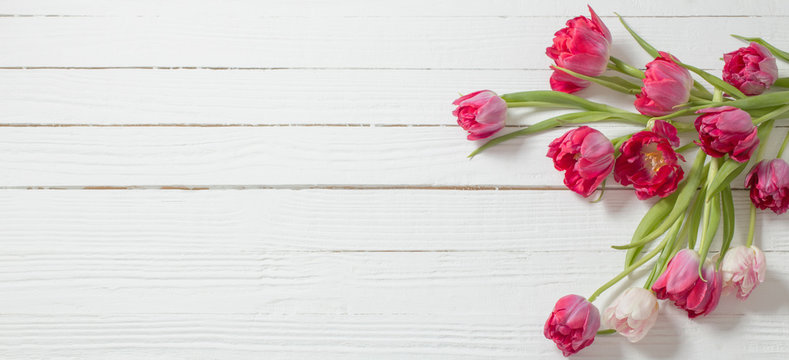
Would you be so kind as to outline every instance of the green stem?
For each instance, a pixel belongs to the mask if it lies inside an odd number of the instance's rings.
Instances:
[[[626,63],[620,59],[610,55],[609,60],[612,62],[608,64],[608,68],[629,76],[640,79],[644,79],[645,75],[643,71]]]
[[[506,102],[508,108],[530,107],[539,108],[575,108],[575,106],[570,105],[553,103],[549,102],[531,101],[525,101],[521,102]]]
[[[659,245],[652,250],[630,266],[596,290],[588,299],[589,302],[593,302],[599,295],[622,279],[629,274],[644,264],[652,258],[662,251],[668,241],[668,238],[664,238]]]
[[[712,205],[713,199],[709,199],[705,201],[702,218],[702,233],[700,245],[700,249],[703,249],[705,245],[705,241],[710,221],[710,213],[712,209]],[[716,176],[719,165],[719,159],[711,159],[710,166],[705,187],[709,191],[708,187],[711,182]]]
[[[776,158],[781,158],[784,151],[787,145],[788,142],[789,144],[789,132],[788,132],[784,139],[782,144],[776,156]]]
[[[774,127],[775,121],[771,119],[766,121],[762,126],[765,127],[763,138],[760,133],[760,143],[758,147],[755,156],[751,159],[756,163],[762,160],[767,141],[768,141],[772,131]]]
[[[753,243],[755,230],[756,214],[756,209],[755,205],[751,204],[750,207],[750,219],[749,228],[748,232],[746,245],[747,247],[751,247]]]
[[[715,87],[714,92],[712,99],[713,102],[721,102],[723,98],[723,91],[720,89]]]
[[[604,329],[606,330],[601,330],[597,331],[597,335],[608,335],[616,333],[616,330],[614,329]]]
[[[666,244],[661,252],[660,256],[654,266],[653,269],[644,285],[645,289],[649,290],[656,279],[662,272],[662,260],[670,253],[671,253],[675,243],[678,240],[684,220],[684,218],[680,216],[669,231],[666,236],[669,240]]]
[[[690,142],[690,143],[684,145],[674,150],[679,153],[689,150],[688,149],[695,147],[696,146],[697,146],[694,142]]]
[[[762,123],[763,122],[773,119],[778,116],[788,111],[789,111],[789,105],[785,105],[783,106],[778,108],[752,121],[754,125],[758,125]]]

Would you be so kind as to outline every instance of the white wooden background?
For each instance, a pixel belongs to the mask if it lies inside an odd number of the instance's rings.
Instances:
[[[626,242],[648,205],[611,182],[603,202],[594,204],[565,190],[544,151],[556,132],[510,142],[469,162],[464,156],[475,148],[449,115],[456,94],[484,88],[505,92],[548,88],[549,62],[543,51],[569,17],[586,14],[585,1],[368,1],[276,0],[196,1],[2,0],[0,10],[0,359],[559,359],[562,355],[542,336],[542,325],[557,298],[571,292],[586,296],[621,269],[622,255],[607,245]],[[619,336],[601,337],[577,359],[649,358],[785,359],[789,349],[789,229],[786,217],[760,216],[757,242],[768,255],[768,279],[745,304],[727,297],[714,314],[694,322],[664,303],[658,323],[645,340],[632,346]],[[727,34],[760,35],[788,49],[789,1],[711,1],[591,1],[614,35],[614,54],[638,65],[649,60],[612,16],[618,10],[648,40],[683,60],[719,73],[720,55],[742,45]],[[748,202],[739,182],[737,243],[744,241]],[[543,119],[544,115],[514,111],[507,131]],[[630,102],[602,90],[586,90],[586,96],[624,106]],[[615,136],[635,128],[604,124],[604,132]]]

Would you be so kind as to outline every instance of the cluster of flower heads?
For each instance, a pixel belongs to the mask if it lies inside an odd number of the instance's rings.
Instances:
[[[642,200],[654,197],[665,198],[675,193],[686,175],[681,165],[685,160],[679,152],[680,141],[675,123],[656,118],[674,113],[693,98],[694,81],[684,64],[667,52],[658,52],[658,56],[645,65],[639,91],[635,93],[634,108],[650,120],[646,128],[629,136],[612,140],[590,126],[581,126],[568,131],[548,144],[548,155],[557,170],[564,172],[564,184],[571,190],[585,197],[591,196],[612,172],[616,182],[633,188],[637,197]],[[724,289],[744,301],[765,277],[765,255],[749,242],[749,246],[738,246],[722,251],[724,258],[706,258],[706,250],[701,254],[692,248],[676,249],[652,281],[648,289],[636,287],[625,290],[602,314],[589,300],[577,295],[568,295],[558,300],[544,327],[544,336],[554,341],[566,357],[592,343],[602,323],[634,342],[643,338],[656,321],[658,314],[658,300],[668,300],[693,318],[708,314],[715,309]],[[590,86],[589,78],[601,75],[609,66],[612,38],[609,30],[590,7],[591,18],[580,16],[567,21],[566,27],[558,31],[546,53],[556,63],[549,84],[554,91],[571,94]],[[697,138],[694,142],[708,157],[730,159],[745,166],[760,146],[759,130],[749,112],[737,107],[723,105],[697,109],[694,126]],[[778,78],[776,59],[765,46],[752,42],[747,46],[725,54],[722,80],[748,96],[760,95],[771,87]],[[504,127],[508,103],[494,92],[482,89],[455,100],[457,122],[467,133],[470,141],[489,137]],[[779,158],[756,162],[748,174],[745,183],[754,206],[781,214],[789,208],[789,164]],[[711,99],[705,103],[721,103],[722,90]]]

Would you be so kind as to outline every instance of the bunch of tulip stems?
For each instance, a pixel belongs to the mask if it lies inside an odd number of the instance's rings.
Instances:
[[[659,199],[648,211],[638,225],[629,244],[611,246],[626,252],[623,270],[588,297],[588,302],[593,302],[602,293],[634,271],[657,257],[642,288],[659,292],[657,281],[670,265],[670,261],[684,249],[698,249],[698,259],[693,264],[702,282],[716,282],[715,273],[707,271],[705,267],[719,268],[731,246],[734,235],[735,215],[731,185],[732,181],[750,165],[757,163],[763,158],[767,141],[777,120],[789,117],[789,91],[776,91],[753,96],[748,96],[735,86],[703,70],[672,58],[678,65],[697,75],[715,89],[711,92],[694,80],[687,102],[675,107],[675,111],[663,116],[650,116],[591,101],[565,92],[555,91],[528,91],[500,95],[508,108],[552,108],[577,109],[581,111],[559,115],[514,132],[491,139],[468,156],[473,157],[491,147],[511,139],[568,125],[577,125],[600,122],[617,122],[637,125],[653,131],[658,120],[670,124],[680,133],[697,131],[698,125],[682,122],[678,118],[695,114],[706,109],[725,106],[741,109],[751,115],[753,125],[758,129],[758,148],[748,160],[733,159],[732,155],[708,156],[698,142],[692,141],[675,149],[678,154],[699,146],[686,177],[673,192]],[[588,76],[561,66],[551,66],[555,71],[629,95],[637,95],[643,90],[637,82],[646,77],[644,71],[610,55],[607,68],[625,76]],[[567,356],[592,343],[585,334],[562,340],[555,339],[564,335],[548,335],[550,325],[546,322],[546,337],[552,337]],[[617,13],[620,21],[640,46],[653,58],[665,56],[633,31]],[[731,35],[739,39],[759,44],[767,49],[780,60],[789,62],[789,54],[758,38],[747,38]],[[749,248],[753,245],[756,214],[756,207],[751,203],[749,228],[745,246]],[[716,235],[722,230],[722,240],[717,256],[705,262]],[[633,133],[610,140],[617,157],[620,153],[622,144],[632,137]],[[704,301],[715,302],[694,313],[688,308],[689,316],[705,315],[718,304],[716,298]],[[571,304],[561,310],[558,302],[551,319],[567,307],[579,306],[582,300],[562,298]],[[772,87],[789,87],[789,78],[778,78]],[[789,133],[775,157],[780,158],[789,141]],[[597,334],[614,333],[616,329],[599,330]],[[647,251],[644,250],[659,238],[660,242]],[[665,294],[663,298],[680,301]],[[562,346],[561,341],[569,342]]]

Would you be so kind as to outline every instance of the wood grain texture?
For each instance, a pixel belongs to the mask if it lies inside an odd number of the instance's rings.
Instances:
[[[563,26],[566,17],[509,18],[491,17],[455,18],[451,17],[431,18],[417,17],[399,18],[381,17],[325,18],[318,22],[309,17],[240,18],[196,17],[180,18],[162,17],[5,17],[0,19],[0,67],[183,67],[310,68],[501,69],[544,69],[551,61],[542,55],[554,32]],[[639,18],[634,28],[655,46],[699,67],[720,68],[720,55],[743,45],[726,34],[758,34],[785,49],[789,41],[780,30],[787,19],[778,17],[750,18],[693,17],[671,19],[671,31],[666,31],[666,18]],[[635,64],[644,64],[651,59],[612,18],[607,18],[615,40],[612,53]],[[702,41],[675,41],[680,34],[691,34]]]
[[[227,315],[207,314],[148,314],[103,316],[79,315],[0,315],[0,354],[9,358],[31,358],[130,359],[212,359],[230,357],[237,359],[259,359],[262,353],[269,359],[361,359],[380,358],[403,359],[519,359],[537,357],[544,359],[562,359],[561,354],[545,342],[536,324],[545,320],[541,316],[523,317],[468,314],[460,317],[455,315],[369,314],[356,315],[247,313]],[[745,314],[713,315],[696,322],[684,318],[673,309],[663,308],[664,315],[653,329],[651,335],[635,346],[616,336],[598,337],[594,345],[573,357],[579,359],[702,358],[720,350],[722,359],[750,358],[783,359],[787,348],[784,325],[788,318],[751,308]],[[710,340],[702,334],[716,334],[715,351],[710,348]]]
[[[0,174],[0,186],[172,186],[204,187],[217,186],[296,186],[430,186],[544,187],[563,189],[562,174],[553,169],[552,161],[545,156],[547,144],[566,129],[560,129],[503,143],[470,160],[465,157],[479,145],[466,140],[460,127],[304,127],[277,126],[265,127],[0,127],[0,165],[5,171]],[[612,126],[603,130],[610,138],[639,130],[634,126]],[[767,154],[776,151],[787,128],[775,130]],[[742,187],[742,176],[734,182],[734,187]],[[694,153],[688,153],[688,160],[692,161]],[[613,181],[609,181],[610,187],[618,187]]]
[[[549,70],[491,70],[469,71],[447,70],[218,70],[199,69],[174,71],[138,69],[82,70],[0,70],[0,92],[6,95],[0,98],[0,124],[85,124],[100,125],[123,124],[353,124],[386,125],[450,125],[455,123],[451,116],[452,102],[460,93],[467,93],[481,89],[491,89],[503,93],[548,87]],[[632,107],[632,98],[618,96],[606,89],[592,88],[581,93],[591,99],[622,107]],[[534,118],[517,115],[529,112],[512,110],[509,123],[514,125],[527,123]]]
[[[145,251],[154,253],[179,247],[185,255],[216,251],[239,253],[250,251],[314,252],[318,251],[375,252],[399,251],[430,252],[520,251],[534,253],[547,253],[564,251],[609,252],[608,246],[627,242],[643,214],[654,201],[639,201],[627,190],[609,190],[601,203],[593,203],[568,191],[365,190],[338,190],[310,189],[304,190],[241,190],[180,191],[176,190],[52,190],[46,191],[0,190],[0,218],[4,219],[0,234],[7,249],[32,254],[39,249],[67,249],[72,244],[80,248],[120,253]],[[783,240],[789,236],[789,226],[783,217],[760,211],[757,229],[760,246],[767,250],[789,252],[789,245]],[[746,191],[735,191],[734,196],[737,219],[736,239],[745,239],[749,201]],[[618,227],[602,226],[614,218]],[[309,226],[304,226],[300,219],[309,219]],[[78,256],[79,250],[66,252]],[[563,222],[573,226],[562,227]]]
[[[548,341],[541,337],[541,325],[554,300],[568,292],[586,293],[621,269],[621,253],[604,248],[617,235],[597,225],[601,211],[582,211],[571,203],[561,216],[537,212],[556,202],[583,203],[566,192],[375,191],[283,190],[250,191],[6,191],[1,191],[4,251],[0,258],[0,308],[0,354],[7,358],[68,357],[91,358],[116,354],[121,358],[213,358],[221,355],[250,360],[263,354],[276,358],[362,358],[366,356],[446,358],[521,358],[537,353],[543,358],[561,358]],[[665,303],[660,320],[647,339],[633,347],[618,337],[602,337],[581,358],[642,358],[660,355],[681,358],[709,353],[709,336],[728,344],[718,347],[730,353],[777,359],[785,350],[786,297],[789,293],[789,254],[781,242],[789,228],[781,217],[761,217],[760,243],[768,255],[768,279],[745,304],[727,296],[713,315],[692,322]],[[604,205],[613,207],[622,225],[636,221],[643,204],[616,190]],[[487,248],[480,251],[429,248],[453,240]],[[464,214],[483,208],[492,228],[468,223]],[[403,250],[381,251],[330,250],[346,247],[343,243]],[[564,239],[570,222],[590,234]],[[509,235],[522,237],[517,250],[498,242]],[[295,248],[307,237],[322,245],[311,249]],[[307,230],[293,219],[314,218]],[[521,228],[533,226],[539,237]],[[597,305],[605,306],[609,297],[603,296]],[[331,219],[341,215],[354,221]],[[637,278],[622,285],[637,285]]]
[[[543,54],[553,34],[568,18],[586,13],[586,1],[323,1],[183,1],[0,1],[0,253],[0,358],[7,359],[561,359],[561,354],[542,336],[542,325],[556,298],[569,293],[587,295],[622,268],[622,253],[607,246],[625,242],[651,201],[641,202],[610,180],[604,202],[593,204],[562,188],[561,176],[544,156],[546,144],[565,129],[511,142],[469,161],[464,156],[478,145],[468,141],[449,113],[455,94],[485,88],[503,92],[546,88],[549,61]],[[768,253],[768,279],[745,304],[727,296],[713,315],[693,322],[664,302],[659,321],[645,341],[633,346],[619,336],[600,337],[576,358],[783,359],[789,350],[789,250],[786,217],[765,214],[758,218],[757,243]],[[760,35],[786,49],[789,1],[716,1],[631,1],[593,1],[615,36],[614,54],[638,65],[649,60],[611,15],[616,10],[653,44],[718,75],[721,55],[743,45],[726,34]],[[735,244],[744,240],[749,202],[744,189],[734,193],[738,217]],[[513,111],[506,132],[542,119],[549,115]],[[592,88],[581,95],[627,108],[631,100]],[[599,127],[611,137],[637,128],[603,123]],[[777,129],[767,154],[772,154],[787,128]],[[641,283],[643,270],[616,289]],[[602,308],[611,300],[606,294],[596,302]]]
[[[0,5],[0,13],[8,15],[129,16],[223,16],[246,17],[286,16],[335,17],[368,16],[384,17],[397,16],[468,17],[503,16],[537,17],[552,16],[569,16],[584,12],[588,3],[603,15],[616,11],[623,15],[644,17],[665,16],[669,17],[706,15],[742,17],[747,16],[789,16],[789,5],[781,0],[761,0],[757,3],[746,0],[717,1],[713,7],[702,1],[667,0],[658,2],[646,0],[635,0],[624,3],[613,0],[570,0],[551,2],[532,0],[522,1],[492,0],[483,2],[442,0],[428,2],[413,0],[405,0],[395,3],[383,0],[353,0],[340,2],[323,0],[268,0],[262,9],[259,1],[251,0],[203,0],[198,7],[190,0],[173,0],[165,2],[153,0],[117,0],[110,4],[100,0],[71,0],[66,2],[55,0],[5,0]]]

